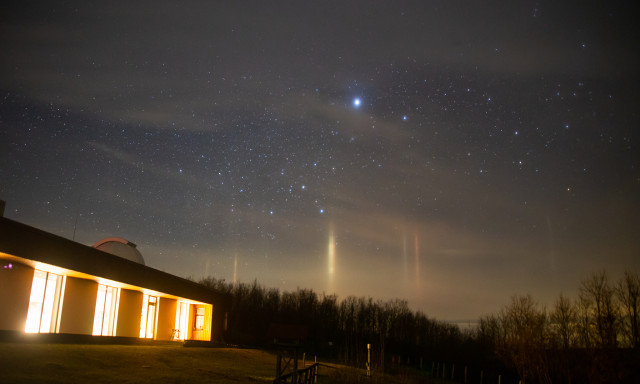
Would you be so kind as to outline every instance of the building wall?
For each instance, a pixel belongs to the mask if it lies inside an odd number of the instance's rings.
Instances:
[[[0,258],[0,330],[24,332],[29,310],[29,305],[35,269],[25,264]],[[61,298],[61,311],[59,319],[58,333],[92,335],[96,302],[99,284],[95,280],[66,276]],[[140,338],[140,326],[144,293],[140,291],[120,288],[116,326],[116,336]],[[190,304],[190,317],[186,339],[210,341],[212,334],[212,319],[214,315],[210,304]],[[170,340],[176,325],[177,300],[160,296],[157,308],[156,340]],[[195,314],[198,308],[205,308],[204,329],[195,329]],[[58,269],[50,268],[45,265],[41,270],[66,275]],[[216,318],[216,323],[223,323]],[[215,317],[223,314],[215,313]]]
[[[213,306],[212,309],[212,319],[211,340],[218,341],[222,341],[222,336],[226,331],[227,323],[227,319],[228,313],[223,310],[225,309],[221,306]]]
[[[0,269],[0,309],[0,330],[11,330],[24,332],[25,328],[34,273],[34,269],[28,266],[18,263],[2,260],[2,266]],[[11,268],[8,267],[11,263]]]
[[[194,340],[211,341],[212,312],[212,306],[210,305],[192,304],[190,311],[190,326],[189,339]],[[198,308],[202,308],[205,307],[204,328],[200,330],[195,329],[195,319]]]
[[[156,331],[156,340],[170,340],[175,326],[176,311],[177,305],[177,300],[161,297],[159,299],[159,308]]]
[[[67,276],[65,286],[64,296],[62,304],[59,333],[84,334],[92,335],[93,330],[93,326],[98,288],[98,283],[91,280],[78,278]]]
[[[120,297],[116,332],[116,336],[135,337],[139,337],[140,331],[141,315],[143,300],[143,294],[142,292],[125,289],[120,289]]]

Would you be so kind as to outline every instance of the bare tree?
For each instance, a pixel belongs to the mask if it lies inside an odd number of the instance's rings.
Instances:
[[[578,336],[578,346],[588,349],[592,347],[593,334],[591,317],[592,303],[590,299],[581,295],[576,301],[576,316],[577,320],[576,325],[576,329]]]
[[[562,295],[561,294],[555,303],[554,309],[550,316],[553,335],[555,340],[561,349],[565,350],[570,348],[574,343],[576,332],[577,312],[570,299],[569,299]]]
[[[516,368],[521,378],[523,383],[531,378],[542,383],[551,383],[545,354],[546,342],[546,313],[530,295],[524,296],[513,296],[511,303],[501,311],[500,317],[505,334],[505,352]]]
[[[609,285],[607,276],[605,270],[599,273],[595,273],[585,280],[583,280],[580,289],[580,297],[583,302],[591,304],[591,320],[595,327],[598,345],[601,347],[611,347],[615,348],[617,344],[617,335],[618,331],[617,320],[617,310],[614,303],[613,290]]]
[[[640,348],[640,336],[639,332],[640,324],[640,276],[636,273],[629,271],[625,271],[624,277],[618,283],[615,288],[615,293],[617,298],[621,305],[623,313],[621,317],[622,323],[622,329],[627,339],[629,345],[636,349]]]

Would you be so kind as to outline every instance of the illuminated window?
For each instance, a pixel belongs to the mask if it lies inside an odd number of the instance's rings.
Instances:
[[[158,299],[157,297],[146,295],[144,295],[143,300],[140,333],[140,338],[154,338],[155,329]]]
[[[25,329],[26,333],[56,333],[61,307],[61,296],[63,289],[63,276],[38,270],[35,269]]]
[[[100,284],[98,290],[94,320],[93,329],[93,335],[111,336],[115,336],[117,313],[117,306],[119,295],[119,289],[115,287],[112,287]]]
[[[205,308],[203,307],[198,307],[196,311],[195,321],[194,328],[198,330],[200,330],[204,329]]]
[[[189,313],[189,305],[185,302],[178,302],[178,309],[176,314],[175,327],[174,329],[178,331],[174,335],[174,339],[179,340],[184,340],[187,338]]]

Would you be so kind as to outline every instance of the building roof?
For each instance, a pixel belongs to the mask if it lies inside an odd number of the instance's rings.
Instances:
[[[37,262],[43,263],[94,276],[123,283],[142,288],[212,304],[220,299],[219,294],[199,284],[115,255],[78,243],[4,217],[0,217],[0,255],[5,254]]]

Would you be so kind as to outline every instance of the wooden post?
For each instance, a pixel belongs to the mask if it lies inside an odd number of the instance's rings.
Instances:
[[[298,383],[297,377],[298,375],[298,353],[297,355],[298,350],[296,346],[294,353],[294,362],[292,379],[292,383]]]
[[[371,344],[367,344],[367,350],[368,354],[367,363],[367,376],[370,377],[371,375]]]
[[[480,379],[480,384],[483,384],[483,370],[481,370]]]
[[[499,375],[498,378],[498,384],[501,384],[501,375]]]
[[[452,363],[451,377],[452,381],[454,378],[455,368],[455,364]]]
[[[315,365],[314,372],[314,383],[317,383],[318,379],[318,369],[317,359],[317,355],[315,355],[314,358],[314,367]]]
[[[467,384],[467,368],[465,365],[464,374],[464,384]]]
[[[431,377],[434,377],[434,374],[435,362],[432,361],[431,373]]]

